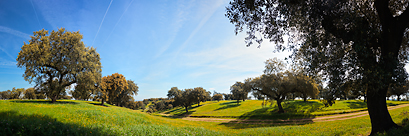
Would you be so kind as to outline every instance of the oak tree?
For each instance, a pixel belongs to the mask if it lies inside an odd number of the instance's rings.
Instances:
[[[100,97],[101,95],[102,104],[101,102],[102,106],[105,100],[109,100],[107,101],[112,104],[116,104],[116,106],[120,106],[120,101],[119,97],[121,93],[128,89],[128,85],[127,81],[123,75],[122,74],[114,73],[114,74],[106,76],[103,77],[101,83],[101,89],[99,93]]]
[[[299,0],[282,1],[276,0],[232,0],[227,8],[226,15],[236,27],[236,33],[243,31],[244,26],[246,29],[248,37],[246,38],[247,46],[251,45],[254,41],[261,43],[265,38],[277,44],[277,50],[292,49],[307,56],[311,70],[322,71],[329,80],[329,86],[331,82],[338,83],[343,83],[348,80],[360,80],[367,85],[367,105],[372,127],[371,134],[387,130],[397,126],[393,121],[387,109],[385,97],[390,84],[396,82],[398,74],[398,66],[404,63],[408,60],[409,30],[409,12],[408,5],[409,1],[395,0],[376,0],[366,1],[344,0],[311,0],[307,1]],[[284,46],[284,36],[289,35],[289,42],[288,46]],[[258,33],[262,36],[258,38]]]
[[[60,95],[64,94],[66,87],[78,82],[78,79],[85,73],[101,73],[101,66],[99,54],[96,52],[95,48],[89,47],[85,47],[85,45],[82,41],[82,35],[78,32],[71,32],[67,31],[63,28],[61,28],[57,31],[53,30],[50,34],[47,30],[42,30],[34,32],[27,44],[25,42],[18,55],[17,62],[17,67],[25,67],[25,72],[23,75],[24,79],[29,82],[35,82],[37,86],[41,86],[47,95],[54,103]]]

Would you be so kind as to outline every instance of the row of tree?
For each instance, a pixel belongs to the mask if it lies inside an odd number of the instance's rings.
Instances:
[[[284,71],[287,65],[281,60],[275,58],[273,59],[268,59],[265,63],[265,67],[264,74],[258,77],[245,79],[244,83],[240,82],[236,82],[235,84],[230,87],[231,93],[233,94],[233,98],[236,98],[237,102],[240,100],[246,101],[249,92],[253,92],[258,98],[264,99],[263,95],[269,99],[276,100],[279,109],[278,113],[283,113],[284,111],[281,104],[285,99],[300,97],[307,101],[307,98],[314,98],[318,97],[320,85],[311,77],[305,74],[299,69],[288,70]]]
[[[211,100],[211,92],[209,91],[207,91],[201,87],[198,87],[191,89],[192,88],[181,90],[176,87],[173,87],[169,90],[167,95],[169,99],[174,99],[173,106],[181,106],[185,108],[186,112],[188,112],[188,107],[189,107],[193,104],[198,104],[198,106],[200,106],[200,102],[204,102],[208,100]]]
[[[9,90],[0,92],[0,99],[4,99],[2,100],[9,99],[45,99],[46,97],[46,95],[40,91],[35,89],[36,88],[30,88],[26,89],[22,88],[17,88],[16,90],[15,86],[12,90]],[[67,98],[67,95],[66,97],[63,98]]]

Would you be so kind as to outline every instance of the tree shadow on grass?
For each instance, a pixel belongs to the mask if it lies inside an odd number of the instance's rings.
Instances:
[[[225,106],[219,108],[214,110],[215,111],[226,109],[231,108],[237,107],[241,105],[242,104],[228,104],[230,105],[225,104]]]
[[[237,103],[237,101],[228,101],[230,102],[225,102],[218,104],[221,105],[227,105],[235,103]]]
[[[362,101],[351,101],[347,102],[344,102],[348,104],[347,106],[352,109],[366,108],[367,106],[368,105],[364,102]]]
[[[109,107],[105,102],[104,105],[101,105],[101,103],[94,103],[88,102],[86,103],[91,104],[97,106]]]
[[[258,109],[245,113],[238,117],[240,119],[262,119],[279,120],[298,119],[311,119],[311,120],[315,118],[315,116],[308,113],[297,113],[292,112],[278,113],[278,108],[276,107],[264,107],[266,108],[262,108]]]
[[[49,116],[45,115],[34,114],[28,115],[23,115],[19,114],[15,111],[4,111],[0,113],[0,135],[39,135],[46,136],[51,135],[49,136],[58,135],[107,135],[111,132],[103,132],[103,128],[97,127],[93,127],[91,128],[87,127],[83,127],[77,124],[67,123],[63,123]]]
[[[10,102],[21,103],[28,103],[43,104],[78,104],[77,102],[69,101],[57,101],[54,103],[50,102],[52,101],[42,100],[10,100]]]
[[[231,129],[241,129],[252,128],[269,127],[285,126],[289,126],[304,125],[313,123],[313,121],[311,120],[304,120],[306,121],[294,122],[280,122],[268,121],[264,121],[254,122],[256,121],[240,122],[233,121],[226,123],[221,123],[218,125],[223,125]]]

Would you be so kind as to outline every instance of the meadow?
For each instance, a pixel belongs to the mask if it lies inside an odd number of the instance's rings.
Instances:
[[[155,116],[136,110],[113,106],[107,104],[102,106],[97,102],[70,100],[61,100],[54,103],[43,100],[0,100],[0,134],[3,135],[367,135],[370,131],[370,122],[368,116],[361,117],[353,119],[339,121],[317,122],[312,122],[301,124],[249,124],[231,123],[209,122],[191,121],[174,118]],[[401,124],[402,120],[409,117],[409,107],[405,107],[389,111],[395,123]],[[198,114],[203,114],[206,106],[219,103],[228,103],[228,101],[220,102],[208,102],[197,108],[191,108]],[[332,109],[343,109],[341,104],[337,108],[335,104],[334,107],[324,108],[320,107],[319,110],[309,112],[311,113]],[[258,104],[258,101],[247,101],[236,107],[229,108],[236,108],[248,104],[246,108],[252,107],[250,103]],[[408,133],[408,125],[406,128],[398,131],[389,132],[391,134]],[[221,109],[215,112],[223,113],[225,115],[233,115]],[[288,103],[287,109],[291,109],[291,102]],[[217,113],[209,113],[208,115],[219,114]],[[297,104],[297,101],[292,102]],[[360,109],[359,106],[355,109]]]
[[[277,113],[278,109],[275,101],[267,103],[261,100],[248,100],[237,104],[235,100],[229,100],[225,101],[208,101],[203,103],[200,106],[194,105],[189,109],[189,113],[186,113],[184,108],[181,107],[163,111],[156,112],[160,115],[166,114],[170,116],[183,116],[187,114],[192,117],[224,118],[252,119],[289,119],[308,118],[312,118],[320,116],[349,113],[363,111],[367,110],[365,101],[359,100],[341,100],[337,101],[334,105],[329,107],[325,107],[323,103],[318,100],[310,100],[306,102],[302,101],[303,100],[286,101],[282,103],[285,113],[281,114]],[[405,101],[387,101],[388,106],[395,106],[401,104],[405,104],[409,103],[409,102]],[[266,103],[263,107],[262,102]]]

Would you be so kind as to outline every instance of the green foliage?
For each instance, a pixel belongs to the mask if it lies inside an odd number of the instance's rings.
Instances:
[[[226,16],[235,27],[236,34],[245,30],[247,34],[246,41],[248,47],[255,41],[260,45],[264,38],[276,44],[276,50],[279,51],[287,49],[295,51],[293,56],[301,56],[306,59],[310,70],[314,73],[321,73],[329,80],[328,85],[332,91],[336,92],[343,91],[342,85],[348,81],[358,82],[362,85],[353,87],[360,88],[355,90],[365,90],[368,102],[368,106],[374,128],[373,133],[385,131],[385,129],[397,126],[390,117],[386,108],[385,99],[388,88],[392,83],[402,83],[402,78],[405,73],[404,67],[409,58],[407,52],[409,45],[409,16],[408,1],[396,0],[381,0],[367,1],[345,0],[339,1],[335,0],[331,1],[314,0],[306,1],[299,0],[279,1],[232,0],[226,8]],[[285,46],[284,40],[284,36],[288,36],[289,45]]]
[[[232,96],[234,100],[237,100],[237,104],[239,104],[240,100],[246,101],[244,100],[247,99],[248,93],[249,91],[251,91],[246,88],[244,83],[240,82],[237,82],[230,87],[230,88]]]
[[[109,103],[114,104],[115,102],[116,106],[120,106],[121,98],[120,100],[120,95],[126,90],[128,90],[128,85],[127,81],[123,75],[122,74],[114,73],[114,74],[106,76],[103,77],[101,83],[101,89],[99,93],[100,97],[102,100],[102,106],[105,100],[108,100]]]
[[[223,95],[221,94],[214,94],[212,98],[213,100],[217,100],[218,101],[223,100]]]
[[[75,83],[78,83],[78,80],[85,77],[92,79],[100,77],[101,69],[100,56],[93,47],[86,47],[82,41],[82,35],[78,32],[71,32],[67,31],[63,28],[61,28],[57,31],[53,30],[50,34],[47,30],[42,30],[34,32],[28,44],[24,43],[18,56],[17,61],[17,67],[25,67],[25,72],[23,76],[26,81],[33,82],[45,92],[48,97],[52,99],[52,102],[55,102],[57,98],[65,92],[65,88]]]

